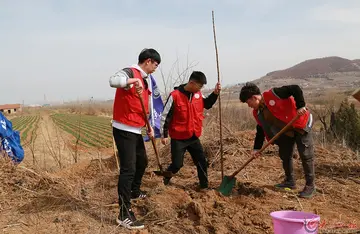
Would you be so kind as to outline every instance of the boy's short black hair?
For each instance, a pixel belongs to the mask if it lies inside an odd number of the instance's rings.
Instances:
[[[255,83],[247,82],[242,88],[240,92],[239,99],[244,103],[250,98],[254,95],[260,95],[261,93],[259,87],[254,84]]]
[[[207,84],[207,80],[205,74],[203,72],[197,71],[193,71],[191,75],[190,76],[189,81],[194,81],[200,84],[205,85]]]
[[[141,64],[145,62],[146,60],[150,58],[152,60],[158,63],[159,64],[161,63],[161,59],[160,55],[155,49],[149,48],[150,49],[144,48],[139,55],[138,59],[138,63]]]

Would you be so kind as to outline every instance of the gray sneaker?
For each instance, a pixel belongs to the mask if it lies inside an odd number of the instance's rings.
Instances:
[[[310,198],[316,193],[316,189],[314,185],[305,185],[304,189],[299,193],[299,197],[304,198]]]

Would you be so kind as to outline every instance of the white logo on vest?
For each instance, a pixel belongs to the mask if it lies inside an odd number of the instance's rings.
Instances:
[[[160,91],[157,86],[156,84],[154,87],[153,94],[153,98],[156,99],[160,97]]]
[[[197,92],[194,96],[197,100],[200,96]]]
[[[274,100],[270,100],[269,103],[269,105],[274,106],[275,105],[275,101]]]

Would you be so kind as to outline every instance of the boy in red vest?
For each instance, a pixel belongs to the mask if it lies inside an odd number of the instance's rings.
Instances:
[[[138,64],[135,64],[130,67],[122,69],[111,77],[109,81],[111,87],[116,88],[113,110],[113,134],[119,154],[120,162],[120,173],[118,183],[118,191],[120,211],[119,215],[116,221],[120,225],[130,229],[139,229],[144,228],[143,223],[136,219],[131,207],[130,199],[143,198],[147,196],[140,189],[143,175],[148,164],[143,138],[141,132],[142,128],[146,125],[142,108],[138,92],[141,93],[145,106],[146,112],[149,113],[148,105],[150,92],[148,82],[148,75],[154,72],[160,63],[161,59],[159,53],[153,49],[144,49],[140,54],[138,58]],[[153,130],[147,133],[150,137],[154,135]]]
[[[259,156],[256,151],[262,147],[265,136],[268,141],[274,136],[289,122],[298,114],[301,116],[294,123],[291,129],[279,137],[275,142],[279,147],[279,153],[285,174],[285,180],[281,183],[274,186],[278,188],[287,188],[296,189],[295,182],[293,175],[293,170],[292,159],[295,142],[301,159],[306,181],[304,189],[299,193],[299,197],[308,198],[312,197],[315,192],[314,177],[314,153],[312,131],[313,120],[312,115],[306,108],[302,90],[298,85],[292,85],[273,88],[261,94],[259,89],[254,83],[247,83],[241,90],[239,97],[242,103],[247,103],[250,108],[253,108],[253,115],[257,122],[257,131],[254,144],[254,150],[253,155]]]
[[[172,161],[167,170],[173,173],[177,173],[183,165],[184,156],[186,149],[190,154],[193,161],[197,168],[197,172],[200,183],[200,188],[208,188],[207,168],[208,164],[199,138],[202,132],[202,122],[204,118],[203,112],[204,108],[209,109],[213,106],[216,101],[221,89],[220,83],[217,83],[213,92],[206,98],[202,94],[200,90],[207,83],[206,76],[201,71],[194,71],[190,77],[188,83],[181,85],[171,92],[165,104],[161,119],[160,129],[162,136],[161,140],[164,145],[168,143],[168,138],[170,135],[171,141],[171,159]],[[164,183],[165,185],[169,184],[171,178],[167,177],[164,177]]]

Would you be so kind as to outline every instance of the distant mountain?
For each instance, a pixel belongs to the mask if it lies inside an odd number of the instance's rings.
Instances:
[[[266,75],[275,78],[287,78],[285,77],[294,78],[300,78],[321,77],[325,77],[323,76],[330,73],[341,72],[356,72],[360,71],[360,59],[352,60],[334,56],[332,57],[319,58],[307,60],[287,69],[283,70],[275,71],[269,73]]]
[[[310,59],[283,70],[274,71],[269,73],[262,77],[251,81],[259,86],[260,90],[264,91],[274,87],[279,87],[285,85],[297,84],[302,88],[307,98],[322,98],[337,94],[348,96],[356,89],[360,88],[360,59],[351,60],[333,56],[335,57],[330,57]],[[246,83],[240,83],[227,89],[226,91],[234,96],[234,98],[238,98],[238,94],[241,88]]]

